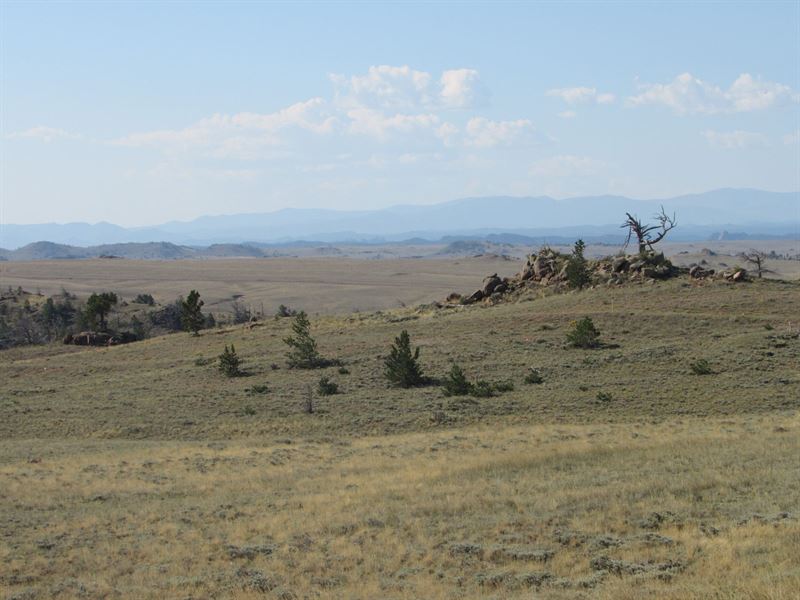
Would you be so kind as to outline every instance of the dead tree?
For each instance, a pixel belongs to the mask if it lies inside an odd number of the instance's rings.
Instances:
[[[758,278],[762,278],[763,273],[769,272],[764,263],[767,257],[766,253],[754,249],[750,249],[742,254],[743,258],[750,264],[754,265]]]
[[[652,250],[654,245],[663,240],[666,235],[669,231],[677,226],[675,214],[671,217],[665,213],[663,205],[660,212],[653,217],[657,220],[657,224],[647,224],[643,222],[629,213],[626,213],[627,218],[620,228],[628,230],[624,248],[628,247],[634,236],[637,241],[639,254],[644,254],[648,248]]]

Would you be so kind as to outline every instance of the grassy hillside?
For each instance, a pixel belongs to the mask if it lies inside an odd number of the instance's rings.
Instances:
[[[796,475],[800,446],[800,285],[773,281],[733,284],[679,280],[557,295],[531,295],[514,304],[437,309],[430,307],[312,319],[321,354],[342,360],[348,372],[287,370],[284,355],[290,320],[270,320],[255,327],[206,331],[198,337],[177,334],[106,349],[54,346],[9,350],[0,355],[0,562],[0,596],[16,597],[519,598],[791,598],[800,585],[800,483]],[[513,382],[515,390],[490,398],[444,397],[440,387],[388,390],[382,378],[382,358],[402,328],[408,329],[428,375],[443,376],[455,360],[471,378]],[[604,345],[595,351],[567,348],[564,337],[571,321],[589,315],[600,328]],[[245,377],[226,379],[217,372],[212,360],[231,342],[244,360]],[[324,374],[339,383],[341,394],[315,398],[315,414],[303,412],[307,391]],[[690,364],[706,359],[713,373],[693,375]],[[531,366],[545,379],[538,385],[523,382]]]

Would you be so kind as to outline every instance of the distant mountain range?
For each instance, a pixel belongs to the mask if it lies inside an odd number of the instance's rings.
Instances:
[[[708,192],[658,200],[639,200],[618,196],[578,197],[560,200],[547,197],[490,197],[468,198],[432,205],[402,205],[370,211],[342,211],[318,209],[287,209],[266,213],[206,216],[187,222],[174,221],[151,227],[126,228],[108,223],[80,224],[0,225],[0,248],[15,249],[44,240],[58,244],[87,247],[113,244],[162,242],[190,247],[209,246],[220,252],[229,252],[232,245],[238,245],[236,251],[253,251],[252,243],[280,243],[308,240],[319,242],[387,242],[417,238],[433,240],[448,236],[486,237],[492,234],[509,234],[531,238],[620,237],[619,225],[628,211],[647,219],[663,205],[668,213],[676,212],[679,227],[670,234],[673,240],[706,239],[717,231],[730,230],[750,235],[777,236],[797,236],[800,229],[800,192],[773,192],[751,189],[721,189]],[[156,244],[151,249],[159,255],[165,248]],[[107,253],[121,255],[118,248]]]

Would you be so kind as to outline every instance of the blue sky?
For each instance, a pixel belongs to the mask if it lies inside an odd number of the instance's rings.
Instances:
[[[374,208],[401,203],[429,203],[476,195],[622,195],[656,198],[723,187],[754,187],[783,191],[800,190],[800,3],[486,3],[300,4],[232,3],[1,3],[2,108],[2,223],[102,221],[136,226],[209,214],[268,211],[285,207]]]

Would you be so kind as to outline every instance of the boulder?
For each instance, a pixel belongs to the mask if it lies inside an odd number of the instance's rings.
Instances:
[[[469,302],[476,302],[481,300],[485,297],[482,290],[477,290],[467,298],[468,303]]]
[[[502,294],[508,291],[508,284],[504,283],[501,283],[494,288],[494,293],[497,294]]]
[[[638,271],[643,268],[646,264],[646,261],[644,260],[639,259],[630,263],[628,269],[630,271]]]
[[[502,284],[502,280],[498,276],[496,273],[484,279],[482,290],[481,290],[484,296],[490,296],[494,291],[497,286]]]
[[[541,279],[550,274],[553,270],[551,261],[549,261],[541,256],[537,256],[532,266],[535,279]]]
[[[612,262],[612,271],[616,273],[622,272],[626,270],[630,264],[626,257],[615,257]]]
[[[735,282],[742,282],[747,280],[747,271],[744,269],[738,269],[731,275],[731,280]]]

